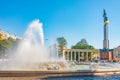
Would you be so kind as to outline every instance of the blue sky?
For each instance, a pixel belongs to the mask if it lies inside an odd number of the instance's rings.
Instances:
[[[119,35],[120,29],[120,4],[120,0],[0,0],[0,28],[12,34],[22,37],[24,33],[27,28],[28,24],[35,19],[40,19],[40,20],[43,24],[44,33],[45,39],[48,39],[48,41],[45,41],[47,45],[53,42],[58,37],[64,36],[67,40],[68,44],[67,46],[69,47],[72,45],[76,44],[80,39],[85,38],[88,42],[90,44],[94,46],[98,49],[103,47],[103,8],[105,8],[107,13],[108,18],[110,23],[109,24],[109,34],[110,48],[113,48],[118,46],[119,44],[120,46],[120,39]]]

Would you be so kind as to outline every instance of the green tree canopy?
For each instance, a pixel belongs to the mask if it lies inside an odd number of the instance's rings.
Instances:
[[[87,46],[88,44],[86,40],[87,39],[81,39],[81,41],[80,41],[76,44],[77,46],[82,45],[83,46]]]
[[[8,39],[1,39],[0,42],[0,56],[5,54],[7,52],[14,49],[17,45],[18,41],[19,40],[15,40],[11,37],[6,38]]]
[[[7,49],[12,48],[14,45],[15,40],[13,38],[9,37],[10,38],[4,39],[2,40],[0,44],[2,46],[6,48]]]
[[[67,42],[65,38],[63,37],[58,37],[57,40],[59,48],[59,52],[58,52],[60,57],[61,56],[63,55],[63,49],[67,44]]]
[[[63,47],[67,45],[67,42],[65,38],[63,37],[59,37],[58,36],[57,41],[60,47],[61,45]]]
[[[2,39],[2,34],[0,32],[0,42]]]
[[[74,49],[95,49],[93,46],[88,44],[86,40],[87,39],[82,39],[78,42],[76,42],[78,43],[70,48]]]

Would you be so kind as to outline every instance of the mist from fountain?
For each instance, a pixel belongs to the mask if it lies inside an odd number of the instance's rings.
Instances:
[[[44,44],[44,36],[43,31],[42,24],[39,20],[35,20],[31,22],[28,27],[24,35],[24,37],[19,44],[16,49],[16,50],[13,51],[11,55],[11,57],[7,63],[2,64],[5,66],[1,69],[33,69],[31,68],[35,69],[35,68],[39,69],[41,67],[46,67],[46,68],[50,65],[54,63],[57,64],[55,63],[61,60],[58,58],[56,45],[51,45],[50,47],[46,47]]]
[[[19,45],[17,51],[15,53],[15,60],[20,63],[30,63],[28,62],[33,63],[44,62],[48,61],[49,56],[50,57],[48,53],[47,55],[48,51],[47,49],[44,45],[44,37],[43,33],[42,24],[43,23],[39,22],[39,20],[34,20],[34,21],[30,23],[27,30],[26,29],[24,40],[22,40],[22,41]]]

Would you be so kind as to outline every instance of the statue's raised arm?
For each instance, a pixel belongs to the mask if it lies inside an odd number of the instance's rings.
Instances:
[[[103,13],[104,23],[106,25],[108,25],[109,21],[108,23],[108,19],[105,9],[103,9]]]

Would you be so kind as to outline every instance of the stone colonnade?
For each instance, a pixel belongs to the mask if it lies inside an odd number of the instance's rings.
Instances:
[[[95,50],[83,49],[64,49],[63,52],[63,58],[67,60],[68,61],[75,61],[73,62],[79,61],[77,62],[82,61],[90,61],[94,58],[97,57],[99,57],[99,52],[100,54],[99,50]],[[96,56],[96,54],[97,54],[97,55]]]

